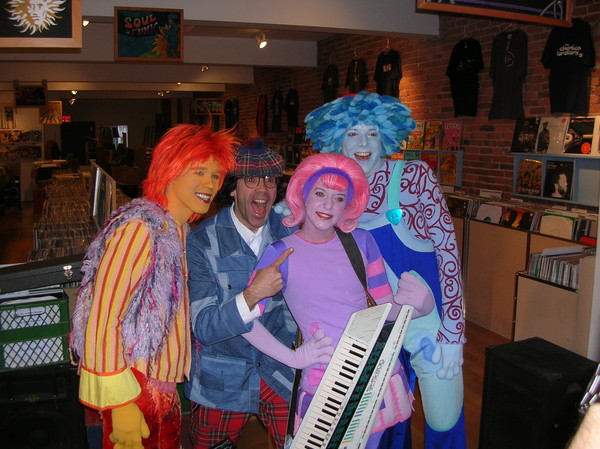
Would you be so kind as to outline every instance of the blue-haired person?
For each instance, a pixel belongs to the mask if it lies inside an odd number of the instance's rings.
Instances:
[[[306,134],[315,149],[325,152],[341,153],[357,161],[368,178],[371,194],[365,210],[359,219],[359,226],[370,231],[381,250],[390,284],[395,287],[402,272],[414,270],[424,278],[434,295],[436,306],[428,315],[412,320],[404,344],[403,355],[412,388],[418,378],[426,423],[426,448],[462,449],[466,448],[463,402],[464,393],[462,370],[465,335],[461,269],[453,223],[440,186],[433,172],[425,162],[393,160],[388,157],[399,151],[402,143],[416,127],[410,110],[395,97],[364,92],[341,97],[309,113],[306,118]],[[380,448],[411,448],[409,419],[387,430],[380,444]]]

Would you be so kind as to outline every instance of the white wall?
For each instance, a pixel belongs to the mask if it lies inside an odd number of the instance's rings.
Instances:
[[[279,26],[296,27],[318,31],[341,32],[353,34],[396,33],[438,35],[438,16],[434,14],[416,13],[415,0],[375,0],[368,2],[364,0],[304,0],[300,1],[282,0],[169,0],[168,5],[162,0],[130,0],[125,3],[127,7],[184,9],[184,22],[191,21],[207,24],[230,23],[243,27],[254,26],[275,27]],[[114,1],[82,0],[82,13],[84,17],[114,17],[114,6],[125,6],[122,1]]]

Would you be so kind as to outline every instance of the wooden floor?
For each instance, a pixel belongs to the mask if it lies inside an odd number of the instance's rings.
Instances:
[[[467,429],[467,449],[477,449],[478,445],[483,383],[485,362],[485,348],[490,345],[505,343],[510,340],[488,331],[472,323],[467,322],[466,329],[467,342],[464,349],[464,357],[465,361],[463,370],[465,389],[465,417]],[[33,246],[32,232],[34,219],[33,204],[24,202],[21,208],[8,207],[0,218],[0,264],[26,262],[29,252]],[[270,447],[265,430],[256,420],[252,420],[246,428],[236,449],[266,449]],[[420,449],[424,447],[423,426],[423,413],[417,391],[416,408],[413,417],[413,449]],[[182,440],[185,449],[190,447],[186,436],[187,428],[184,424]]]

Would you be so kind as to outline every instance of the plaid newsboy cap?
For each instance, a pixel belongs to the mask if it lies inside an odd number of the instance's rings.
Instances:
[[[285,162],[281,155],[265,146],[262,138],[258,137],[247,139],[236,151],[236,166],[232,174],[237,177],[254,176],[276,176],[281,174],[285,167]]]

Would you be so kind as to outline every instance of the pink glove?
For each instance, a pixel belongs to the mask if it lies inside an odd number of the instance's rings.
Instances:
[[[410,305],[414,307],[413,318],[417,318],[429,314],[435,306],[433,296],[426,282],[415,271],[411,270],[411,272],[403,272],[398,282],[398,289],[394,297],[394,303],[401,305]]]
[[[334,351],[333,341],[331,337],[327,337],[321,329],[317,330],[308,341],[295,350],[288,348],[276,339],[259,321],[255,321],[253,327],[252,331],[242,334],[245,339],[257,349],[276,360],[290,367],[297,369],[302,369],[315,364],[325,364],[329,362]]]

